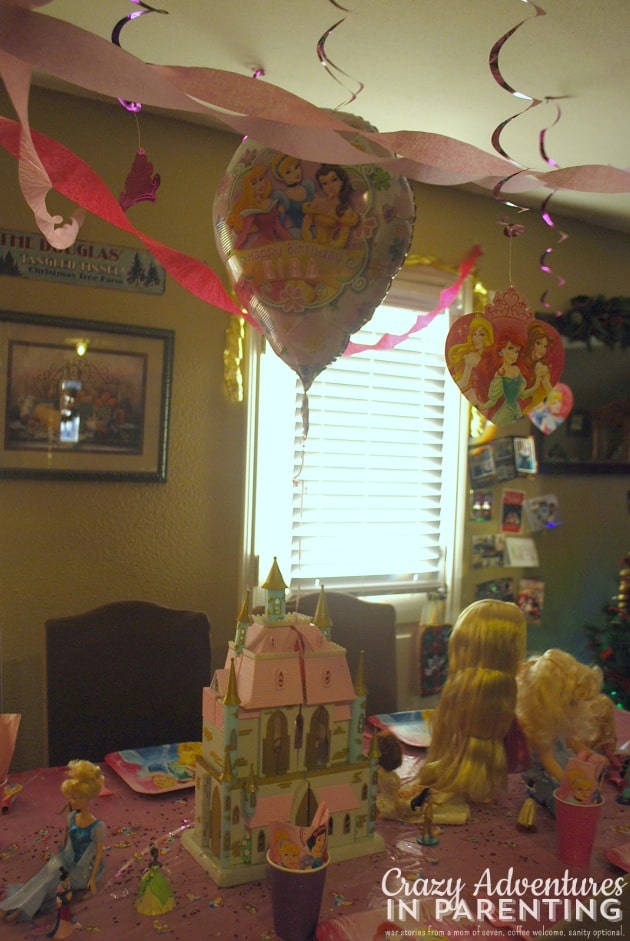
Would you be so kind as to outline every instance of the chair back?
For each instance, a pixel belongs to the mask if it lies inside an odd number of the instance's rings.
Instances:
[[[326,590],[325,595],[329,615],[332,623],[331,640],[345,648],[351,675],[355,677],[360,651],[364,652],[365,679],[368,691],[366,708],[367,716],[385,713],[392,713],[397,710],[398,694],[396,652],[396,610],[391,604],[364,601],[351,594]],[[311,616],[315,614],[319,598],[319,592],[303,594],[298,598],[297,611]]]
[[[201,741],[202,689],[211,682],[210,624],[205,613],[173,609],[146,601],[120,601],[98,607],[86,613],[46,620],[44,627],[44,645],[45,721],[48,765],[57,766],[78,758],[99,761],[112,751],[188,741]]]

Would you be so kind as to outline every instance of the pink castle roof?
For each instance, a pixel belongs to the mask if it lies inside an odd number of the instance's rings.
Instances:
[[[275,820],[282,821],[289,821],[291,818],[293,795],[290,791],[285,793],[277,794],[264,797],[258,796],[255,811],[248,824],[250,828],[266,826],[271,822]]]
[[[288,617],[280,623],[253,622],[248,628],[243,651],[239,653],[232,647],[228,652],[224,670],[218,670],[216,676],[220,694],[227,690],[230,662],[234,661],[237,692],[242,707],[248,710],[302,704],[318,704],[348,701],[356,699],[344,649],[328,640],[318,627],[303,618]]]
[[[350,785],[346,783],[339,783],[334,785],[314,787],[316,798],[319,804],[324,803],[331,813],[349,811],[358,808],[360,803],[357,796]]]

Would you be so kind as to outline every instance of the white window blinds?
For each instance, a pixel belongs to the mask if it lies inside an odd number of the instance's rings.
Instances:
[[[390,351],[367,351],[337,359],[315,379],[308,394],[310,427],[306,441],[302,446],[301,387],[293,372],[269,350],[261,358],[254,546],[260,558],[260,575],[264,577],[275,554],[290,588],[304,590],[324,584],[328,589],[351,590],[363,594],[429,590],[443,584],[446,574],[444,559],[454,540],[456,492],[461,423],[460,396],[444,364],[444,342],[451,321],[446,311],[399,346]],[[423,269],[405,271],[370,322],[352,338],[357,343],[374,344],[384,332],[401,335],[415,322],[418,312],[433,310],[438,301],[440,288],[449,283],[448,276]]]

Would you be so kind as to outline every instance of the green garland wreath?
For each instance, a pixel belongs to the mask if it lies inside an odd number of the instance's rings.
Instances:
[[[537,314],[539,319],[547,321],[563,336],[572,341],[583,342],[590,349],[594,340],[612,348],[619,346],[624,349],[630,345],[630,297],[614,297],[607,299],[601,295],[591,297],[580,295],[571,299],[567,310],[558,316],[551,316],[547,314]]]

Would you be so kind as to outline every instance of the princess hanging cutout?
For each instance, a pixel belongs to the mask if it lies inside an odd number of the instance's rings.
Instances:
[[[514,286],[510,285],[504,292],[497,292],[482,314],[475,313],[462,316],[453,323],[445,342],[445,357],[450,374],[467,400],[496,426],[508,425],[521,419],[548,396],[558,383],[564,367],[564,347],[559,333],[545,322],[538,321]]]

